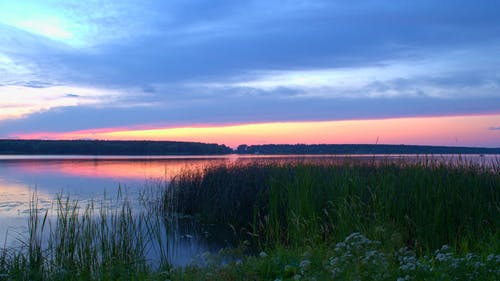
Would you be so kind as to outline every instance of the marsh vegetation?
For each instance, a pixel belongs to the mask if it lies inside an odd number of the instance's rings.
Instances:
[[[425,158],[418,161],[397,160],[359,161],[352,159],[337,161],[271,161],[209,166],[201,170],[181,173],[167,184],[156,186],[156,192],[147,198],[144,210],[137,211],[125,200],[111,211],[95,202],[82,206],[77,202],[61,197],[56,204],[54,218],[49,218],[48,211],[39,211],[34,199],[29,218],[29,231],[19,248],[4,248],[0,256],[0,280],[311,280],[500,280],[500,166],[498,161],[485,165],[464,161],[443,162]],[[202,256],[204,262],[184,267],[173,267],[168,254],[172,249],[163,243],[162,236],[167,235],[169,227],[181,216],[190,218],[201,224],[215,224],[228,228],[240,243],[217,253],[207,253]],[[150,251],[157,251],[152,262]]]

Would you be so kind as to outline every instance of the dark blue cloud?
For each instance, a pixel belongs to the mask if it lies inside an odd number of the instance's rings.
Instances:
[[[500,39],[500,19],[495,12],[500,6],[493,1],[488,1],[481,5],[471,4],[465,1],[419,1],[415,3],[402,3],[362,1],[354,4],[344,1],[323,2],[319,7],[303,4],[302,8],[289,8],[284,4],[264,1],[236,3],[232,1],[197,1],[190,4],[181,3],[167,4],[153,2],[146,6],[157,11],[158,18],[144,18],[152,29],[141,33],[134,34],[132,39],[114,42],[96,47],[92,52],[49,50],[47,57],[39,57],[34,60],[61,80],[92,84],[119,85],[138,85],[207,77],[222,77],[243,73],[257,69],[293,69],[371,65],[385,60],[427,56],[429,52],[435,52],[493,41],[496,45]],[[289,1],[289,5],[298,5],[299,1]],[[200,31],[190,30],[201,25]]]

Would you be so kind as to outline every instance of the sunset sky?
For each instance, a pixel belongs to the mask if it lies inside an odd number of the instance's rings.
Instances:
[[[306,1],[300,0],[280,1],[266,0],[244,1],[183,1],[27,0],[0,0],[0,138],[166,140],[214,142],[228,145],[276,143],[374,143],[444,145],[500,147],[500,1],[488,0],[478,2],[454,0],[430,1]]]

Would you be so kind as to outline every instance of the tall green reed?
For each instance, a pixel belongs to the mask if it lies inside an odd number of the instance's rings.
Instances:
[[[38,199],[36,193],[32,197],[28,219],[28,228],[27,237],[19,239],[21,243],[21,248],[8,248],[4,246],[0,255],[0,276],[4,275],[10,279],[17,280],[142,280],[144,276],[149,276],[159,268],[169,268],[169,258],[163,258],[157,262],[148,260],[150,252],[153,248],[161,247],[159,240],[166,240],[164,236],[158,238],[157,233],[166,234],[166,225],[156,223],[162,220],[160,212],[156,211],[158,207],[152,206],[151,210],[133,204],[126,196],[119,192],[116,199],[103,199],[99,201],[91,200],[86,203],[59,195],[54,202],[51,210],[41,210],[38,206]]]
[[[500,173],[497,165],[480,165],[458,158],[448,162],[430,157],[416,160],[385,160],[359,161],[349,159],[343,162],[328,162],[258,163],[216,166],[206,168],[203,172],[181,175],[168,187],[170,210],[191,215],[196,215],[207,222],[229,224],[241,229],[249,229],[260,245],[290,244],[295,245],[314,244],[332,240],[339,240],[353,232],[357,231],[395,244],[408,246],[422,252],[437,248],[444,244],[450,244],[465,251],[491,239],[498,239],[500,220]]]

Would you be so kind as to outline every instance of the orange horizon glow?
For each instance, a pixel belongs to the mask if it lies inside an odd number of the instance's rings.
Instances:
[[[18,134],[14,137],[25,139],[89,139],[112,140],[150,140],[189,141],[224,144],[233,147],[243,144],[294,144],[298,143],[309,144],[327,143],[332,144],[344,144],[348,143],[357,144],[403,144],[500,147],[500,130],[492,130],[500,125],[500,114],[482,115],[435,117],[417,117],[361,120],[285,122],[277,122],[211,126],[201,126],[170,128],[160,127],[156,128],[149,126],[145,128],[102,128],[91,130],[64,132],[42,132],[23,134]]]

